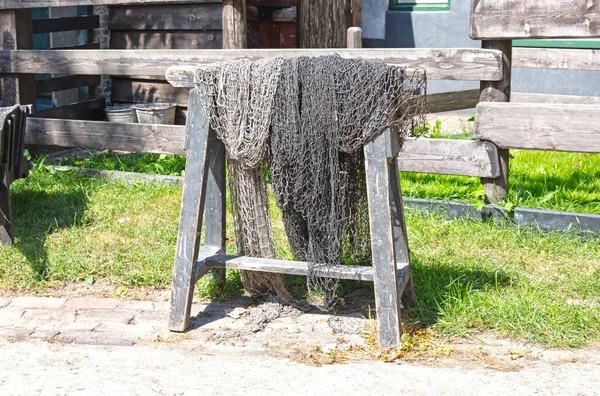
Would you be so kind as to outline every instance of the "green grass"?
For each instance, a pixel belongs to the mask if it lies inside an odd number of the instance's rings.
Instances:
[[[553,210],[600,214],[600,154],[565,153],[517,150],[511,150],[509,176],[509,193],[506,201],[515,206]],[[483,189],[479,178],[412,173],[402,173],[403,194],[408,197],[480,203],[483,197]]]
[[[407,310],[408,319],[431,327],[440,333],[459,336],[484,331],[553,346],[579,346],[600,341],[600,240],[555,233],[544,234],[517,228],[460,220],[451,221],[434,215],[425,218],[408,211],[407,220],[418,300],[417,307]],[[53,172],[52,168],[38,167],[29,178],[15,182],[12,187],[16,242],[13,247],[0,247],[0,293],[23,292],[45,293],[66,283],[95,279],[130,288],[145,286],[165,288],[170,286],[178,222],[181,189],[170,185],[109,183],[79,176],[72,172]],[[585,155],[515,152],[512,171],[513,186],[527,187],[527,192],[520,192],[520,205],[598,213],[598,182],[593,169],[600,169],[598,157]],[[446,199],[477,199],[477,180],[420,175],[404,175],[403,184],[406,195]],[[229,297],[242,293],[239,273],[230,271],[227,289],[220,293],[213,278],[206,277],[197,284],[197,294],[202,297]],[[285,258],[292,257],[281,226],[280,215],[275,209],[274,215],[278,254]],[[286,278],[291,290],[299,298],[307,294],[303,278]],[[344,293],[361,286],[369,293],[369,287],[359,283],[343,283]],[[176,164],[180,159],[154,157],[159,162]],[[101,160],[124,164],[129,160],[107,157]],[[233,252],[232,238],[230,234],[228,251]],[[176,170],[165,166],[163,174]],[[527,181],[527,172],[536,180]],[[512,188],[511,197],[520,190]]]

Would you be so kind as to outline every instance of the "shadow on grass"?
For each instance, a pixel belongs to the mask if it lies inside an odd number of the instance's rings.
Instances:
[[[73,227],[81,223],[89,201],[87,195],[83,189],[79,189],[66,193],[61,192],[51,193],[23,189],[19,189],[11,194],[14,222],[14,231],[16,240],[14,245],[26,258],[33,271],[37,276],[38,281],[46,280],[48,276],[46,242],[47,237],[56,231]]]
[[[479,291],[483,292],[493,289],[499,289],[511,286],[515,279],[505,272],[501,271],[469,270],[442,265],[424,265],[417,259],[413,259],[413,273],[417,297],[416,306],[407,310],[407,314],[410,319],[417,321],[424,326],[431,326],[438,322],[445,304],[459,303],[471,293]]]

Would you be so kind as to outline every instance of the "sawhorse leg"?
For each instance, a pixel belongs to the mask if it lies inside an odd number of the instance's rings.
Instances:
[[[13,223],[10,192],[10,182],[8,179],[8,173],[4,165],[0,165],[0,244],[5,245],[12,245],[13,241]]]
[[[210,129],[208,119],[195,89],[190,92],[186,133],[187,156],[185,178],[172,287],[169,327],[172,331],[182,332],[188,329],[195,282],[206,272],[205,268],[198,268],[198,259],[202,254],[200,248],[201,231],[204,213],[206,234],[204,248],[208,255],[224,253],[225,244],[225,151],[222,144]]]
[[[399,140],[397,132],[391,128],[364,146],[365,162],[373,265],[375,294],[379,344],[381,348],[398,345],[402,334],[401,319],[402,300],[410,304],[414,303],[414,289],[412,283],[412,276],[397,164],[396,159]]]

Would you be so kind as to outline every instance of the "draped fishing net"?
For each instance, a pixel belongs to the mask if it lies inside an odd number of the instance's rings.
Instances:
[[[255,61],[241,60],[203,66],[196,74],[196,88],[201,97],[212,127],[225,146],[228,158],[230,188],[234,213],[237,247],[240,255],[274,258],[275,251],[269,214],[267,180],[268,176],[276,202],[282,213],[288,241],[297,260],[307,261],[309,266],[307,285],[316,305],[329,310],[335,303],[338,280],[325,275],[332,266],[347,263],[368,265],[371,254],[363,146],[388,128],[398,128],[401,141],[425,123],[425,71],[333,56],[274,58]],[[259,293],[274,290],[284,301],[293,302],[277,274],[243,273],[244,283],[249,290]]]

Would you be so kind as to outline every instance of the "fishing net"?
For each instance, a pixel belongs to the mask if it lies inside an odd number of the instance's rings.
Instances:
[[[308,261],[307,285],[314,304],[327,309],[335,305],[338,280],[326,275],[330,267],[344,263],[369,264],[371,255],[363,145],[388,128],[397,128],[402,140],[425,122],[425,78],[424,71],[332,56],[276,58],[255,61],[246,60],[226,62],[202,67],[196,74],[196,85],[212,127],[225,146],[228,158],[229,176],[238,252],[242,255],[273,258],[275,253],[268,203],[267,176],[277,204],[281,211],[289,244],[297,260]],[[243,273],[245,287],[258,293],[274,290],[284,301],[293,302],[277,274]]]

